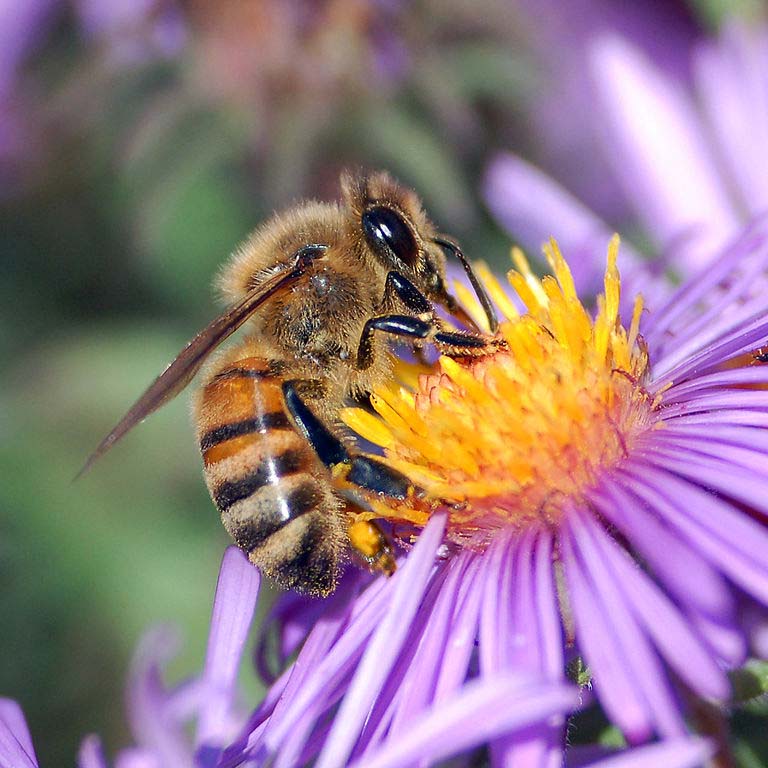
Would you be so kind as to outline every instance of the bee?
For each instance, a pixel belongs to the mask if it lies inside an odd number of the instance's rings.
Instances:
[[[497,319],[491,302],[456,242],[438,234],[415,193],[383,173],[342,173],[340,203],[305,202],[272,217],[242,244],[220,274],[219,286],[230,308],[197,335],[151,385],[87,460],[84,471],[140,421],[180,392],[203,366],[202,385],[194,401],[194,417],[207,486],[229,534],[254,564],[283,587],[320,597],[334,590],[341,562],[351,548],[375,570],[390,572],[395,568],[391,545],[375,523],[352,523],[355,502],[339,489],[339,475],[347,487],[400,500],[417,491],[407,477],[372,457],[361,454],[344,434],[338,421],[339,410],[352,399],[360,402],[392,373],[391,342],[399,341],[416,350],[429,343],[453,356],[479,356],[494,348]],[[478,328],[446,288],[446,255],[456,256],[464,267],[488,319],[490,334]],[[239,343],[221,352],[213,351],[246,322],[250,331]],[[467,328],[449,327],[436,312],[440,306]]]

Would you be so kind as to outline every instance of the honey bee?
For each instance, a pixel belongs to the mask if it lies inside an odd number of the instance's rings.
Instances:
[[[219,286],[230,308],[194,338],[152,384],[88,459],[83,472],[135,425],[181,391],[204,365],[203,383],[195,399],[194,416],[207,486],[229,534],[255,565],[283,587],[320,597],[334,590],[340,564],[351,547],[375,570],[390,572],[395,568],[390,544],[374,523],[351,523],[354,501],[339,490],[337,478],[341,473],[348,487],[401,500],[416,491],[408,478],[374,458],[357,452],[340,428],[336,414],[351,399],[361,401],[392,374],[391,344],[394,339],[416,349],[429,342],[451,356],[481,356],[494,346],[497,321],[492,304],[456,243],[438,234],[415,193],[383,172],[341,174],[341,203],[306,202],[273,217],[246,240],[220,274]],[[445,286],[446,254],[460,259],[487,317],[490,335],[476,326]],[[215,348],[247,321],[250,332],[240,343],[210,356]],[[435,312],[439,305],[468,329],[450,328]]]

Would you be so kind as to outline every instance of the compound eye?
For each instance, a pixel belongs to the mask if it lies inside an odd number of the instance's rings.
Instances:
[[[386,257],[393,255],[402,262],[410,266],[415,266],[418,259],[418,247],[413,234],[407,224],[399,214],[390,208],[381,206],[371,208],[365,211],[362,216],[362,223],[365,236],[371,248],[377,253]]]

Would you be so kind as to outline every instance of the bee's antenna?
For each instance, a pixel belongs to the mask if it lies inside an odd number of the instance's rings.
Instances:
[[[456,243],[450,240],[441,237],[433,238],[433,242],[441,247],[459,260],[469,280],[487,318],[491,333],[496,333],[499,325],[498,317],[494,306],[485,288],[476,275],[471,264]]]

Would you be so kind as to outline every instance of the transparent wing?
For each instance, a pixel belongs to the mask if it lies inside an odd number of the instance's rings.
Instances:
[[[288,287],[305,272],[309,263],[325,250],[325,246],[310,246],[299,251],[294,262],[289,263],[245,296],[241,301],[215,320],[192,339],[169,365],[153,382],[88,458],[76,478],[81,477],[102,456],[136,425],[182,391],[193,378],[212,351],[239,328],[263,303],[280,291]]]

